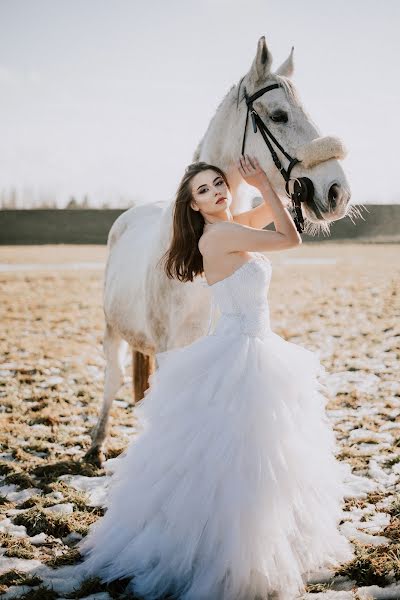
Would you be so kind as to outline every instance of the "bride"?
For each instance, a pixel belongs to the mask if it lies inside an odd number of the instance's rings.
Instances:
[[[199,161],[187,168],[176,195],[172,242],[164,258],[166,275],[184,282],[203,274],[221,314],[214,330],[189,345],[157,354],[158,368],[152,375],[144,398],[135,407],[140,431],[117,459],[110,482],[105,515],[96,522],[78,547],[83,558],[82,571],[105,582],[127,578],[127,591],[147,600],[170,598],[182,600],[249,600],[273,598],[292,600],[304,591],[307,574],[321,567],[333,567],[353,557],[352,545],[338,530],[345,490],[341,463],[335,458],[336,442],[324,408],[327,401],[319,376],[325,372],[315,353],[280,337],[271,330],[267,294],[273,267],[263,253],[291,248],[302,242],[292,219],[255,158],[241,157],[236,165],[243,179],[260,190],[265,204],[235,217],[230,212],[229,186],[223,170]],[[269,219],[274,221],[276,231],[261,229]]]

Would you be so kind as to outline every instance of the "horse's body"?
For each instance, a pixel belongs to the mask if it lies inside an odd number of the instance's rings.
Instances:
[[[209,318],[210,300],[209,291],[200,278],[188,283],[168,279],[157,262],[168,247],[172,233],[173,203],[166,201],[130,209],[119,217],[110,230],[104,292],[104,305],[106,325],[104,344],[106,364],[104,399],[100,418],[93,435],[93,442],[87,456],[97,461],[101,460],[101,448],[106,435],[110,407],[123,381],[123,350],[129,345],[133,352],[133,376],[136,401],[142,398],[148,385],[148,378],[154,368],[153,354],[190,343],[206,332]],[[306,231],[327,230],[330,222],[345,216],[350,193],[346,178],[338,161],[329,157],[329,138],[320,138],[318,131],[302,107],[291,82],[287,79],[293,71],[292,54],[274,74],[270,70],[272,58],[265,44],[265,39],[261,37],[252,67],[242,80],[242,84],[251,93],[269,83],[279,81],[284,86],[257,100],[257,109],[263,118],[268,119],[278,112],[288,114],[290,123],[275,123],[271,120],[275,135],[290,153],[303,158],[303,162],[293,168],[293,177],[305,175],[313,180],[315,191],[315,201],[324,219],[319,221],[310,207],[304,206],[303,210],[306,220]],[[247,107],[241,98],[239,86],[233,85],[218,108],[193,156],[193,160],[203,160],[224,169],[230,183],[232,198],[231,210],[234,215],[242,210],[244,197],[240,177],[235,164],[240,152]],[[246,152],[257,157],[278,194],[284,195],[284,182],[274,165],[261,137],[248,132]]]

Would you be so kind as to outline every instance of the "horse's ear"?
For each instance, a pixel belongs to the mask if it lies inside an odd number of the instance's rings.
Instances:
[[[257,52],[252,64],[250,71],[250,75],[255,81],[260,80],[265,80],[270,72],[273,58],[266,44],[265,38],[263,35],[258,41]]]
[[[294,63],[293,58],[294,48],[293,45],[289,56],[281,65],[275,72],[275,74],[284,76],[289,78],[293,75],[294,69]]]

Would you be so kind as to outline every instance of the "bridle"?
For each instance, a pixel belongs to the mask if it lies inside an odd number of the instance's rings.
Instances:
[[[253,131],[255,134],[259,130],[271,154],[274,163],[285,181],[285,191],[287,196],[291,199],[293,208],[294,216],[293,218],[298,232],[304,231],[304,220],[300,203],[308,201],[319,218],[323,218],[313,200],[314,194],[314,185],[308,177],[291,178],[291,171],[296,164],[302,162],[298,159],[293,157],[287,152],[284,149],[263,121],[253,106],[253,102],[267,92],[284,86],[278,83],[274,83],[259,90],[249,96],[245,88],[244,92],[244,96],[247,106],[246,120],[244,129],[241,154],[244,154],[248,119],[250,113],[253,126]],[[289,161],[288,168],[284,168],[273,146],[273,143]],[[240,88],[243,78],[239,81],[237,101],[237,108],[239,108],[239,98]]]

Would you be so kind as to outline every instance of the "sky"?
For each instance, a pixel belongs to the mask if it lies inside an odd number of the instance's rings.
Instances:
[[[400,55],[400,0],[337,0],[329,2],[317,0],[151,0],[0,0],[0,191],[15,188],[22,202],[41,197],[54,198],[62,208],[71,196],[88,196],[92,206],[117,206],[123,202],[145,203],[173,198],[181,176],[216,109],[228,90],[248,71],[255,55],[258,38],[263,35],[274,58],[273,70],[284,61],[294,45],[295,72],[293,79],[305,108],[324,135],[339,135],[350,152],[343,164],[351,184],[353,203],[400,203],[398,176],[400,125],[400,83],[398,63]]]

